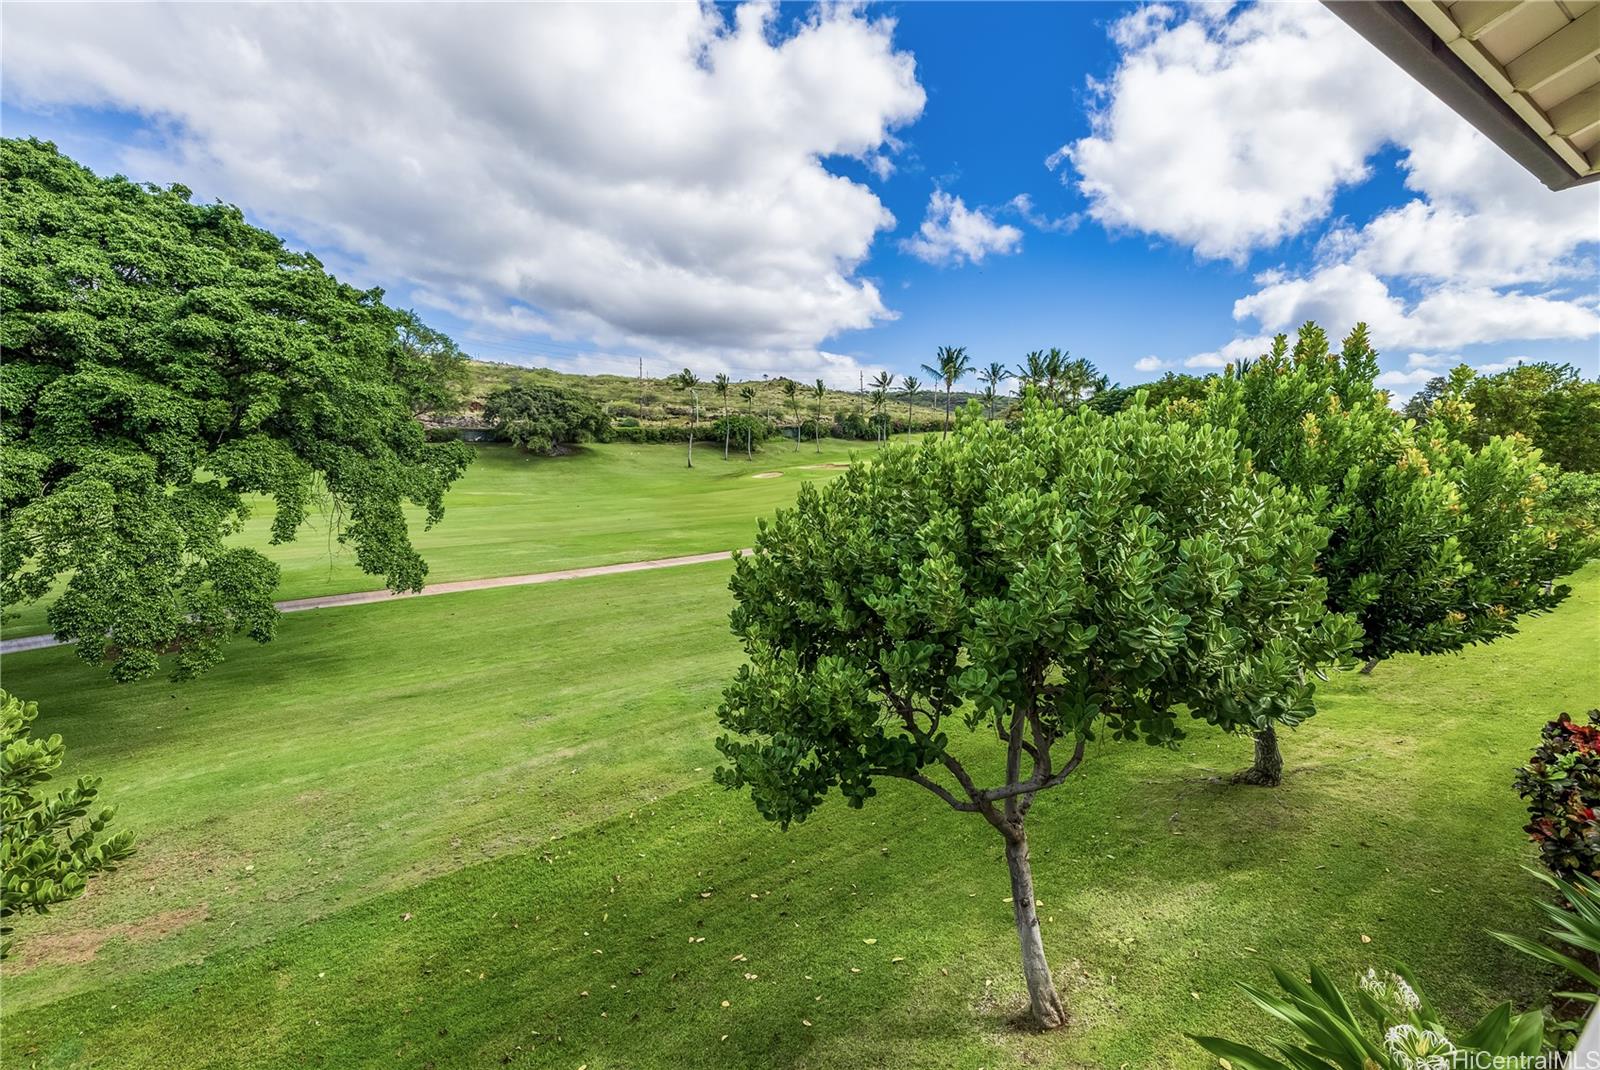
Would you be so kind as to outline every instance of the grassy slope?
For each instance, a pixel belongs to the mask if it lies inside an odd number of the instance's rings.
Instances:
[[[22,965],[5,978],[6,1065],[683,1067],[1209,1066],[1179,1031],[1263,1032],[1233,982],[1262,976],[1262,955],[1322,961],[1343,975],[1395,957],[1418,967],[1443,1007],[1466,1015],[1504,997],[1536,998],[1548,981],[1482,933],[1486,926],[1532,930],[1519,805],[1506,783],[1547,716],[1594,704],[1600,568],[1588,570],[1573,601],[1510,640],[1457,657],[1397,659],[1369,678],[1343,673],[1322,691],[1322,715],[1284,741],[1292,778],[1279,792],[1222,787],[1209,776],[1245,761],[1245,744],[1199,732],[1178,754],[1104,742],[1069,785],[1042,800],[1030,821],[1048,944],[1077,1020],[1063,1036],[1024,1036],[1007,1025],[1022,1001],[998,838],[979,822],[895,783],[859,814],[836,804],[786,835],[759,820],[744,800],[708,786],[716,690],[738,656],[725,631],[724,565],[297,615],[270,647],[237,646],[213,676],[178,689],[158,681],[117,689],[58,649],[8,658],[6,687],[43,701],[47,729],[66,735],[75,767],[98,772],[145,845],[139,859],[78,904],[25,928]],[[61,962],[104,939],[93,963]]]
[[[430,582],[519,574],[728,549],[747,545],[755,533],[756,519],[793,500],[800,482],[831,478],[839,469],[815,466],[840,463],[875,452],[874,444],[824,439],[820,454],[812,444],[770,443],[750,461],[737,451],[724,463],[720,443],[696,444],[696,467],[686,468],[686,446],[610,444],[590,446],[560,458],[533,457],[507,446],[480,446],[477,459],[447,496],[445,519],[431,530],[423,530],[419,511],[412,510],[412,538],[429,564]],[[350,552],[329,537],[327,518],[313,514],[294,543],[269,548],[271,502],[263,502],[248,522],[241,541],[264,550],[284,568],[278,598],[380,589],[383,579],[362,573]],[[48,632],[43,602],[26,607],[2,629],[5,638]],[[784,471],[782,478],[753,478],[770,471]]]

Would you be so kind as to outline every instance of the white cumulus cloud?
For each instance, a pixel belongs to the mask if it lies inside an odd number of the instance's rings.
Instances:
[[[1183,11],[1159,5],[1143,8],[1113,25],[1112,36],[1123,52],[1117,68],[1099,88],[1091,135],[1063,147],[1051,161],[1070,163],[1077,188],[1088,198],[1090,216],[1109,228],[1153,233],[1192,247],[1200,256],[1240,261],[1253,249],[1278,243],[1328,215],[1336,190],[1369,176],[1368,157],[1426,106],[1426,93],[1332,17],[1314,5],[1266,3],[1224,17],[1202,5]]]
[[[1136,371],[1148,373],[1158,371],[1172,367],[1172,362],[1165,360],[1153,355],[1149,355],[1139,359],[1133,364]]]
[[[780,28],[772,5],[746,4],[729,15],[713,5],[36,5],[7,9],[3,51],[3,92],[25,108],[102,107],[138,113],[163,135],[127,151],[123,164],[137,178],[184,183],[347,257],[371,278],[392,279],[480,324],[532,328],[603,347],[797,353],[824,366],[822,340],[891,317],[874,283],[856,274],[877,233],[895,222],[871,189],[828,172],[824,157],[855,156],[880,177],[890,174],[895,129],[917,118],[926,100],[911,55],[894,47],[892,21],[842,7],[822,7],[791,28]]]
[[[1524,340],[1585,340],[1600,334],[1595,254],[1600,238],[1600,190],[1593,186],[1554,195],[1319,4],[1147,6],[1113,24],[1111,35],[1121,54],[1111,77],[1097,84],[1091,135],[1067,145],[1048,161],[1089,200],[1088,214],[1111,230],[1134,230],[1188,245],[1200,257],[1243,263],[1252,255],[1326,226],[1307,262],[1257,274],[1255,290],[1235,301],[1234,315],[1248,335],[1187,359],[1188,367],[1218,367],[1261,346],[1264,337],[1314,318],[1337,337],[1358,321],[1368,322],[1378,347],[1431,350]],[[1328,220],[1338,191],[1369,179],[1374,155],[1395,145],[1411,199],[1364,220]]]
[[[1267,335],[1234,338],[1215,350],[1198,353],[1185,359],[1184,366],[1192,369],[1215,370],[1240,361],[1259,357],[1268,351],[1272,343],[1272,337]]]
[[[989,254],[1005,255],[1020,250],[1022,232],[1015,226],[999,223],[984,208],[968,209],[962,198],[937,189],[931,195],[925,218],[915,236],[901,241],[901,247],[907,252],[928,263],[940,265],[981,262]]]

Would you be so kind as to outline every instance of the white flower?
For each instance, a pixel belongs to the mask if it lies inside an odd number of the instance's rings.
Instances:
[[[1384,1038],[1388,1053],[1395,1062],[1406,1070],[1449,1070],[1451,1063],[1449,1057],[1458,1050],[1448,1038],[1432,1030],[1422,1029],[1410,1024],[1402,1024],[1393,1027],[1386,1032]]]
[[[1358,982],[1360,988],[1386,1007],[1400,1014],[1416,1011],[1420,1006],[1420,999],[1406,980],[1393,972],[1387,972],[1381,977],[1370,967]]]

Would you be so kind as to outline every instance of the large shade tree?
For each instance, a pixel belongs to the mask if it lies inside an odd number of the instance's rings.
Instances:
[[[1042,1027],[1059,1026],[1066,1014],[1044,957],[1024,822],[1039,793],[1060,785],[1080,766],[1096,736],[1173,745],[1191,716],[1234,730],[1298,720],[1312,709],[1312,666],[1337,661],[1357,638],[1353,621],[1330,611],[1316,563],[1327,536],[1295,493],[1245,465],[1233,431],[1165,422],[1141,407],[1107,418],[1086,410],[1073,416],[1031,394],[1015,428],[984,419],[974,403],[950,437],[886,451],[818,492],[810,484],[758,534],[756,552],[735,563],[732,626],[749,657],[723,695],[720,783],[747,790],[760,814],[785,826],[806,819],[834,789],[856,808],[874,796],[883,777],[909,781],[954,809],[984,819],[1003,839],[1031,1012]]]
[[[548,386],[520,383],[491,393],[484,401],[483,415],[501,437],[530,452],[554,455],[570,444],[605,437],[610,429],[610,419],[597,403],[581,394]]]
[[[1595,551],[1592,538],[1572,532],[1553,501],[1545,467],[1523,439],[1490,438],[1474,449],[1441,418],[1419,431],[1389,405],[1388,394],[1375,386],[1379,365],[1364,325],[1358,325],[1335,351],[1320,327],[1306,323],[1292,345],[1280,335],[1266,355],[1215,378],[1202,402],[1178,402],[1167,411],[1235,428],[1252,465],[1301,491],[1332,535],[1318,567],[1327,582],[1330,608],[1353,615],[1363,630],[1356,652],[1367,670],[1396,653],[1442,653],[1509,634],[1520,615],[1554,608],[1570,590],[1557,582]],[[1256,762],[1237,779],[1266,786],[1279,783],[1283,758],[1271,726],[1256,737]]]
[[[445,491],[471,460],[468,446],[428,442],[415,416],[446,404],[458,384],[459,351],[408,313],[385,306],[380,290],[361,291],[338,282],[309,254],[293,252],[227,204],[191,204],[189,191],[97,177],[41,141],[0,141],[0,342],[6,353],[0,368],[0,599],[10,608],[54,595],[47,619],[92,664],[107,660],[120,681],[151,675],[165,651],[176,651],[174,675],[191,676],[219,661],[226,638],[242,630],[263,643],[274,634],[277,567],[260,552],[231,543],[255,493],[273,499],[272,542],[291,541],[317,499],[327,505],[358,565],[397,591],[420,589],[428,568],[410,541],[404,505],[420,505],[429,524],[441,519]]]

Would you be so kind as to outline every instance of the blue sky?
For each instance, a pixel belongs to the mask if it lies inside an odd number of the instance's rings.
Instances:
[[[1401,396],[1459,359],[1489,369],[1518,358],[1569,360],[1597,372],[1599,194],[1545,191],[1316,5],[946,4],[834,9],[480,8],[456,17],[364,7],[277,11],[228,7],[18,8],[8,12],[0,122],[7,136],[45,136],[88,165],[233,201],[352,281],[383,286],[484,358],[591,371],[674,368],[827,378],[842,386],[873,370],[914,371],[941,344],[965,345],[980,364],[1060,345],[1126,383],[1218,366],[1310,316],[1341,333],[1356,317],[1371,320],[1390,386]]]

